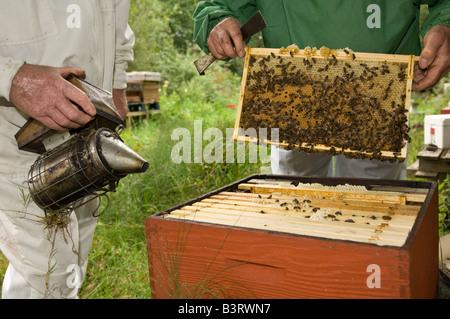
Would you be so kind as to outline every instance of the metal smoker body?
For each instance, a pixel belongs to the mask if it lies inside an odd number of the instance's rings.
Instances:
[[[145,172],[149,164],[125,145],[115,132],[105,128],[97,129],[88,129],[73,136],[69,141],[42,155],[36,160],[29,171],[28,182],[30,193],[34,201],[38,206],[47,211],[57,211],[69,208],[74,202],[90,195],[97,195],[115,190],[120,179],[131,173]]]
[[[20,149],[41,154],[30,168],[28,176],[28,183],[30,194],[35,203],[45,211],[56,212],[74,208],[75,202],[86,197],[103,195],[110,191],[115,191],[120,180],[129,174],[145,172],[150,164],[124,144],[118,133],[122,120],[113,107],[112,95],[109,93],[75,77],[70,77],[69,81],[85,91],[97,109],[97,115],[95,119],[83,128],[62,135],[43,126],[35,120],[31,119],[15,136]],[[59,145],[55,146],[54,142],[48,143],[51,139],[60,141]]]

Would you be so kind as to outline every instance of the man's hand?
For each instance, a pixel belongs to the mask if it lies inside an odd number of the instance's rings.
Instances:
[[[240,28],[242,26],[240,22],[235,19],[231,18],[226,18],[214,27],[210,33],[208,40],[208,45],[211,52],[217,59],[221,59],[243,57],[245,54],[245,45]]]
[[[59,68],[29,64],[24,64],[19,70],[13,79],[10,92],[10,101],[20,110],[39,121],[46,126],[55,130],[62,131],[75,128],[79,128],[89,122],[96,113],[96,110],[85,93],[64,79],[72,73],[77,76],[84,76],[84,71],[69,67],[63,67]],[[82,108],[81,110],[71,102],[71,100]]]
[[[450,28],[442,25],[437,25],[429,30],[424,37],[424,47],[421,54],[418,67],[414,70],[414,82],[412,88],[416,91],[420,91],[432,87],[445,75],[450,71]]]
[[[126,115],[128,112],[128,106],[126,96],[126,91],[123,89],[113,89],[113,100],[117,110],[119,114],[122,119],[125,119]]]

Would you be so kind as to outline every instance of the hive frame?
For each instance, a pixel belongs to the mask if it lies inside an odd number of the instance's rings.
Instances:
[[[329,55],[325,56],[322,50],[306,48],[301,51],[297,48],[293,50],[281,48],[282,49],[264,48],[253,48],[247,47],[239,101],[234,132],[234,140],[246,142],[264,143],[289,148],[293,146],[296,148],[308,151],[313,151],[312,147],[306,143],[291,145],[285,141],[271,141],[270,138],[263,140],[259,140],[258,136],[254,137],[244,135],[242,129],[242,118],[245,111],[243,108],[244,100],[246,96],[247,82],[249,76],[250,62],[251,57],[260,56],[258,57],[271,55],[284,58],[314,59],[318,61],[334,59],[342,63],[348,62],[357,63],[366,63],[375,62],[391,64],[403,64],[408,66],[405,69],[405,76],[402,80],[405,86],[404,97],[404,112],[407,118],[406,125],[409,125],[409,112],[414,65],[418,58],[413,55],[398,55],[386,54],[364,53],[357,53],[347,49],[343,50],[329,50]],[[407,155],[407,147],[408,139],[404,139],[401,151],[389,151],[381,149],[379,154],[375,154],[371,152],[346,148],[333,147],[333,145],[315,144],[313,147],[315,151],[323,151],[336,154],[342,154],[348,157],[355,158],[374,158],[393,161],[397,160],[402,161],[406,159]]]

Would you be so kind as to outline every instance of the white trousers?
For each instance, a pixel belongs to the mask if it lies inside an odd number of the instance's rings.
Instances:
[[[324,152],[310,153],[294,150],[287,150],[272,145],[271,150],[271,168],[273,174],[286,175],[311,176],[333,177],[388,179],[394,179],[398,180],[405,179],[406,175],[406,161],[392,163],[388,161],[384,161],[367,159],[349,159],[342,155],[332,156]]]
[[[46,224],[44,212],[33,202],[29,201],[28,186],[28,171],[39,155],[19,150],[14,135],[26,120],[21,118],[14,107],[0,107],[0,249],[10,263],[6,272],[2,287],[2,298],[76,298],[85,274],[88,255],[90,249],[97,220],[93,215],[99,205],[97,199],[91,201],[73,211],[66,227],[55,232],[51,225]]]
[[[2,232],[0,236],[0,248],[10,262],[5,275],[2,286],[2,299],[78,298],[78,291],[85,277],[88,257],[97,221],[93,214],[96,210],[98,203],[96,199],[71,212],[70,221],[66,228],[57,230],[46,228],[41,219],[35,214],[35,210],[28,207],[25,213],[14,211],[0,211],[0,225]]]
[[[67,227],[58,230],[55,235],[54,229],[45,223],[45,215],[42,209],[32,202],[28,202],[28,187],[27,182],[29,169],[36,159],[38,155],[28,152],[20,151],[12,133],[17,132],[17,126],[6,116],[0,116],[0,146],[1,150],[0,163],[0,249],[10,264],[7,270],[2,286],[2,298],[76,298],[86,270],[88,255],[90,249],[97,220],[93,215],[98,205],[98,199],[90,201],[72,212]],[[4,114],[13,113],[13,109],[0,109]]]

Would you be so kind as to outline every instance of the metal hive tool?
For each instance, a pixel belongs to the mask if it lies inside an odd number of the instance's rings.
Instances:
[[[412,81],[415,56],[365,53],[357,53],[347,49],[338,50],[307,48],[300,50],[295,45],[287,48],[275,49],[247,48],[240,98],[234,134],[235,141],[258,141],[281,146],[290,149],[297,148],[308,152],[323,151],[332,154],[342,154],[350,158],[371,158],[394,161],[402,161],[406,158],[409,127],[408,123]],[[267,140],[257,134],[262,127],[267,129]],[[273,128],[278,129],[278,140],[270,136]],[[256,137],[249,134],[249,128],[256,128]]]

